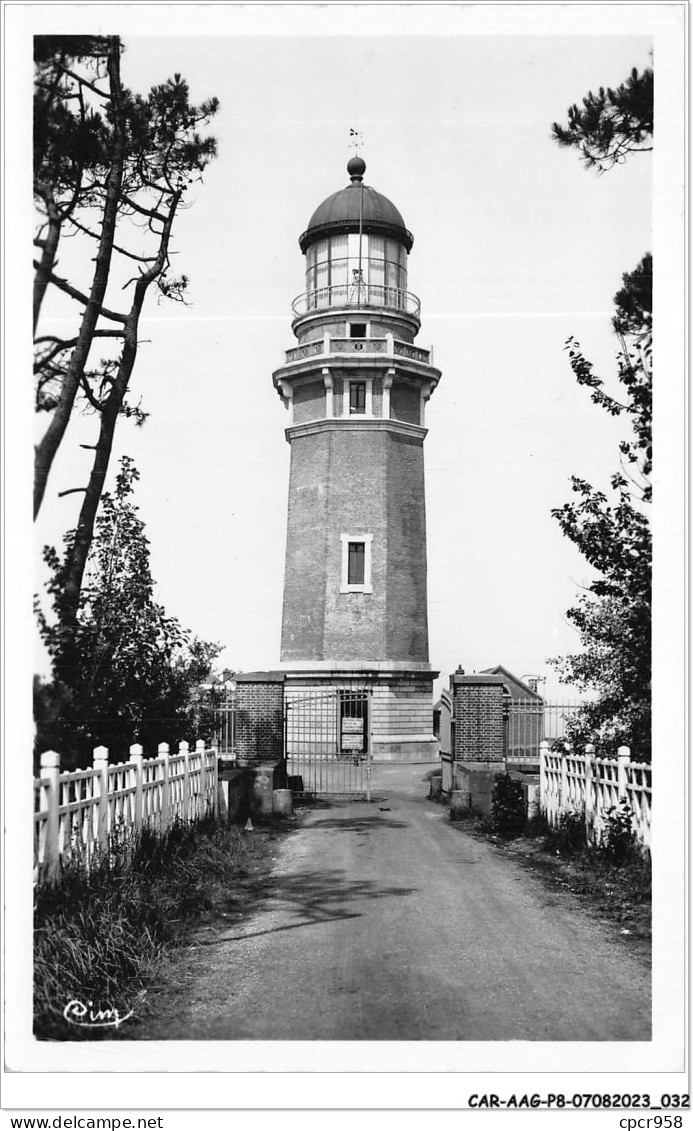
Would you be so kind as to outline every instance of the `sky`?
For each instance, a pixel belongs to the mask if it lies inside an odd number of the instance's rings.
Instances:
[[[550,698],[572,697],[546,660],[575,650],[579,641],[565,614],[592,574],[550,513],[571,497],[571,474],[603,487],[616,469],[624,424],[603,414],[575,384],[563,345],[573,334],[608,384],[615,380],[617,344],[609,326],[620,278],[652,247],[652,160],[640,154],[600,178],[552,141],[549,127],[589,90],[623,81],[631,68],[651,65],[652,38],[645,35],[437,35],[124,35],[123,80],[142,93],[177,71],[187,79],[194,102],[216,95],[222,105],[211,127],[220,150],[174,230],[175,269],[190,276],[189,307],[147,301],[131,397],[150,415],[144,429],[121,421],[111,470],[122,453],[132,456],[141,475],[136,498],[149,535],[157,599],[190,630],[225,647],[219,663],[240,671],[278,666],[289,463],[287,416],[270,378],[293,343],[290,301],[306,287],[298,238],[321,199],[345,185],[351,127],[362,132],[367,182],[395,202],[414,237],[408,284],[422,303],[421,345],[432,348],[443,379],[427,407],[425,442],[430,658],[443,686],[458,664],[470,672],[500,663],[518,675],[539,674]],[[84,481],[88,456],[77,447],[95,430],[93,417],[77,421],[52,472],[36,545],[58,541],[75,520],[81,496],[55,497]],[[46,308],[45,333],[75,324],[68,301]],[[84,252],[76,241],[60,260],[65,274]],[[124,301],[111,287],[113,305]]]

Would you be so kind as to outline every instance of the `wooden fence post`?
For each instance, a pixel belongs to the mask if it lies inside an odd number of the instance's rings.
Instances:
[[[158,758],[163,761],[162,797],[161,810],[161,830],[164,831],[169,827],[170,821],[170,768],[169,759],[170,753],[169,744],[165,743],[160,743],[158,747]]]
[[[547,794],[548,784],[548,764],[549,744],[547,740],[540,743],[540,813],[544,814],[548,818],[548,798]]]
[[[204,740],[197,740],[195,748],[196,752],[199,756],[200,766],[199,783],[199,797],[196,808],[196,817],[206,816],[207,804],[207,799],[206,792],[207,788],[206,765],[206,749]]]
[[[189,768],[189,745],[187,741],[179,741],[179,755],[183,757],[183,787],[182,808],[183,812],[182,817],[183,821],[187,823],[192,820],[191,807],[191,798]]]
[[[618,747],[617,753],[618,767],[617,774],[619,802],[627,802],[628,792],[627,788],[628,784],[628,770],[630,763],[630,748],[626,746]]]
[[[109,760],[109,750],[104,746],[97,746],[93,752],[93,768],[95,772],[95,781],[98,791],[97,843],[101,852],[105,854],[108,850],[109,816],[108,776]]]
[[[594,771],[594,761],[596,750],[594,744],[586,744],[584,749],[585,755],[585,806],[584,813],[586,837],[587,846],[591,844],[593,839],[595,807],[593,803],[593,794],[592,787]]]
[[[58,878],[60,862],[59,843],[59,800],[60,754],[54,751],[48,751],[41,754],[40,765],[40,778],[46,780],[47,784],[41,788],[40,806],[47,811],[45,830],[43,870],[46,879],[52,883]]]
[[[134,744],[130,746],[130,760],[134,766],[135,788],[134,811],[134,824],[136,835],[142,829],[143,821],[143,748],[141,744]]]

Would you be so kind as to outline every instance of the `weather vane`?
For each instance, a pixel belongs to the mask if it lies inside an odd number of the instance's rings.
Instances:
[[[358,151],[359,147],[363,145],[363,137],[362,132],[350,127],[349,135],[350,133],[350,141],[349,146]]]

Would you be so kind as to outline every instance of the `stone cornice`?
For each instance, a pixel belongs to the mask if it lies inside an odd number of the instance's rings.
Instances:
[[[357,417],[345,417],[325,418],[293,425],[285,429],[286,439],[290,442],[295,438],[333,431],[383,431],[407,436],[423,440],[428,433],[426,428],[406,422],[388,418],[374,417],[367,417],[361,415]]]
[[[324,679],[333,676],[362,678],[366,676],[382,679],[393,676],[400,678],[419,678],[434,679],[438,678],[439,672],[432,669],[430,663],[420,663],[409,661],[378,661],[374,660],[356,661],[284,661],[280,662],[280,671],[284,673],[287,679],[317,677]]]
[[[399,355],[390,355],[383,353],[372,354],[320,354],[286,364],[273,372],[273,382],[278,391],[280,382],[288,379],[313,376],[317,379],[325,368],[332,370],[338,375],[340,370],[349,371],[365,369],[384,373],[391,369],[406,376],[413,376],[430,382],[434,389],[442,375],[441,371],[432,365]]]

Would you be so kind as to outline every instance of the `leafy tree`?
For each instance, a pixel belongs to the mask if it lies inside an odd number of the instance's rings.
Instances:
[[[632,273],[623,275],[624,286],[615,297],[616,313],[612,324],[622,346],[618,358],[618,377],[624,394],[620,400],[610,395],[573,338],[567,344],[571,367],[578,383],[590,389],[592,401],[614,416],[624,415],[630,420],[632,437],[621,441],[621,468],[611,476],[609,495],[580,478],[571,477],[577,500],[552,510],[564,533],[599,574],[567,616],[578,629],[583,651],[552,661],[564,681],[597,693],[596,701],[583,707],[575,721],[572,738],[580,743],[598,738],[612,748],[622,744],[630,745],[634,756],[645,760],[650,754],[651,608],[651,536],[646,510],[651,497],[652,259],[648,254]]]
[[[561,147],[577,148],[587,168],[593,168],[601,173],[626,160],[630,153],[651,151],[654,125],[653,110],[653,91],[654,79],[652,69],[646,69],[640,75],[634,67],[627,80],[616,88],[600,88],[596,95],[590,90],[580,106],[575,104],[568,108],[568,125],[552,124],[552,136]]]
[[[571,478],[576,500],[552,511],[563,530],[597,572],[597,576],[567,615],[579,631],[582,652],[553,660],[562,680],[597,693],[595,701],[585,705],[573,720],[570,736],[577,744],[598,739],[603,746],[630,745],[633,758],[646,759],[651,756],[651,535],[646,511],[651,498],[652,440],[652,256],[647,253],[634,270],[623,275],[623,285],[616,295],[613,328],[618,340],[617,371],[621,392],[612,397],[573,337],[566,342],[571,367],[578,383],[590,389],[592,401],[611,415],[626,417],[631,432],[620,444],[621,468],[612,475],[608,495],[579,477]],[[604,172],[634,153],[650,151],[653,134],[653,72],[633,69],[628,79],[614,90],[601,88],[596,96],[590,91],[581,104],[569,107],[567,128],[553,123],[553,136],[560,146],[577,148],[586,166]]]
[[[52,465],[78,400],[100,421],[88,484],[59,494],[85,493],[76,528],[66,546],[60,571],[64,592],[60,612],[66,631],[76,625],[80,607],[80,593],[118,420],[125,415],[141,425],[146,417],[141,408],[128,403],[127,394],[138,351],[139,320],[147,294],[152,285],[162,297],[184,302],[188,278],[171,274],[170,247],[173,224],[191,184],[198,180],[217,150],[214,138],[200,136],[199,127],[208,123],[219,107],[216,98],[193,106],[186,82],[177,74],[142,97],[124,88],[119,74],[122,45],[118,36],[93,37],[38,36],[35,45],[36,79],[34,169],[35,196],[41,219],[35,243],[42,253],[35,263],[34,318],[37,329],[44,299],[49,284],[83,308],[74,336],[36,335],[36,408],[52,416],[36,449],[34,513],[39,514]],[[63,234],[77,235],[95,244],[95,257],[84,256],[84,265],[93,264],[90,283],[85,288],[56,274],[57,254]],[[134,288],[129,311],[117,311],[105,306],[109,282],[123,283],[115,264],[132,263],[136,272],[121,289]],[[117,340],[119,352],[92,364],[89,357],[97,337]]]
[[[65,561],[50,547],[44,553],[53,575],[48,586],[54,610],[51,620],[38,610],[40,631],[53,662],[53,682],[34,687],[37,710],[37,750],[53,747],[62,753],[66,765],[90,763],[93,746],[103,744],[123,755],[135,740],[152,749],[160,742],[206,737],[214,722],[203,714],[196,692],[221,648],[193,637],[154,600],[154,586],[144,525],[132,500],[134,485],[139,476],[130,458],[123,457],[114,495],[105,492],[97,521],[76,624],[66,627],[63,615]]]

